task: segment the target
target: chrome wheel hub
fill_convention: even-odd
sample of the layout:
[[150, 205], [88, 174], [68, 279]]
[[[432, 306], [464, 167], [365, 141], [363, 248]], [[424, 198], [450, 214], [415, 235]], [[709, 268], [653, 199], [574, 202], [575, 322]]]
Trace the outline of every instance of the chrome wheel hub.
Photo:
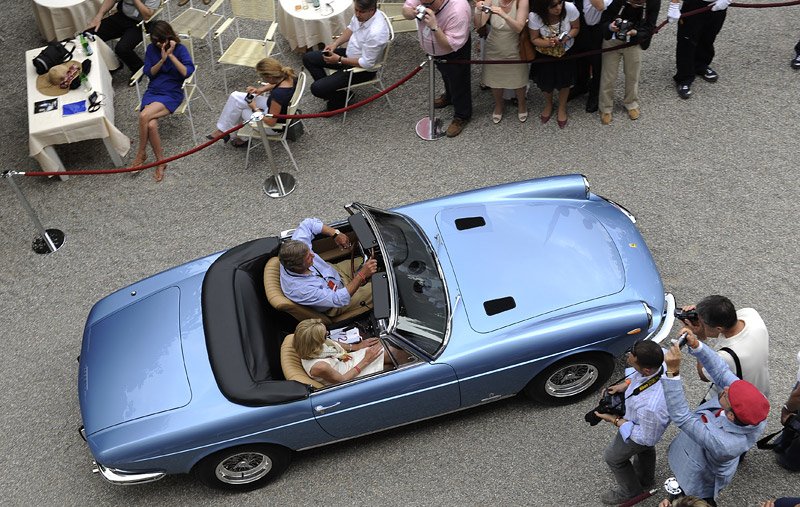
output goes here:
[[551, 396], [559, 398], [567, 397], [577, 395], [589, 388], [597, 379], [599, 374], [598, 370], [594, 365], [585, 363], [579, 363], [566, 366], [556, 371], [549, 377], [545, 383], [545, 391]]
[[246, 484], [259, 480], [269, 473], [272, 467], [272, 460], [268, 455], [257, 452], [242, 452], [230, 456], [218, 464], [215, 470], [216, 475], [219, 480], [225, 483], [232, 484]]

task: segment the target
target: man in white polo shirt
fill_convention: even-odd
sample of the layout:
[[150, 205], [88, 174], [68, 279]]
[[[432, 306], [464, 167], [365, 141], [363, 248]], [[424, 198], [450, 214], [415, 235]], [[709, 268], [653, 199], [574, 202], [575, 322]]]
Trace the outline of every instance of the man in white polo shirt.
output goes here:
[[[345, 106], [346, 99], [344, 90], [347, 86], [349, 75], [345, 70], [354, 67], [360, 67], [368, 70], [374, 67], [380, 60], [390, 36], [390, 29], [385, 17], [377, 11], [377, 0], [354, 0], [355, 13], [348, 26], [341, 35], [321, 51], [310, 51], [303, 56], [303, 65], [315, 80], [310, 89], [314, 96], [327, 100], [327, 110], [335, 110]], [[355, 72], [352, 77], [353, 84], [373, 79], [376, 72]], [[325, 68], [338, 70], [330, 75], [326, 75]], [[341, 46], [347, 44], [346, 49]]]

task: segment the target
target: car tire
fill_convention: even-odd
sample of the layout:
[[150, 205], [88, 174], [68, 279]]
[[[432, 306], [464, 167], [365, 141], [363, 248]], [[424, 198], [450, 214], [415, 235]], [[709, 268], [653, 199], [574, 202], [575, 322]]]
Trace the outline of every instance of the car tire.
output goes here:
[[291, 451], [283, 447], [263, 444], [254, 444], [234, 447], [215, 453], [203, 459], [194, 467], [193, 472], [196, 478], [206, 486], [217, 489], [240, 491], [247, 491], [257, 489], [264, 486], [283, 472], [291, 462]]
[[523, 391], [526, 396], [540, 403], [552, 405], [565, 405], [580, 399], [593, 392], [608, 380], [614, 369], [614, 360], [610, 355], [599, 353], [589, 353], [572, 356], [561, 360], [548, 367], [527, 384]]

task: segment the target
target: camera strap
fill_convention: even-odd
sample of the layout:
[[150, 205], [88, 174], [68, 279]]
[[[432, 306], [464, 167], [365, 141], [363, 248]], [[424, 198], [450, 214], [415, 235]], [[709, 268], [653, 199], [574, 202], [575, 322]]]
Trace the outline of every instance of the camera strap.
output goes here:
[[659, 381], [663, 373], [663, 365], [655, 375], [635, 388], [633, 390], [629, 396], [625, 398], [627, 399], [631, 396], [635, 396], [640, 394], [652, 386]]

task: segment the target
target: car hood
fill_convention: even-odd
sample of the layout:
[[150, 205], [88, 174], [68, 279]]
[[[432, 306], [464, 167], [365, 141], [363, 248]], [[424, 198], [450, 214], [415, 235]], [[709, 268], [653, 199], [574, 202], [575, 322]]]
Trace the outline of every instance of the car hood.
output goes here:
[[620, 292], [625, 286], [625, 270], [618, 249], [602, 223], [580, 202], [553, 200], [549, 202], [505, 203], [489, 205], [468, 205], [441, 209], [436, 216], [436, 223], [454, 272], [471, 327], [477, 332], [485, 333], [567, 307]]
[[80, 360], [79, 381], [79, 395], [84, 426], [87, 434], [142, 417], [187, 405], [192, 398], [183, 358], [179, 319], [180, 288], [172, 286], [154, 293], [103, 317], [86, 328]]

